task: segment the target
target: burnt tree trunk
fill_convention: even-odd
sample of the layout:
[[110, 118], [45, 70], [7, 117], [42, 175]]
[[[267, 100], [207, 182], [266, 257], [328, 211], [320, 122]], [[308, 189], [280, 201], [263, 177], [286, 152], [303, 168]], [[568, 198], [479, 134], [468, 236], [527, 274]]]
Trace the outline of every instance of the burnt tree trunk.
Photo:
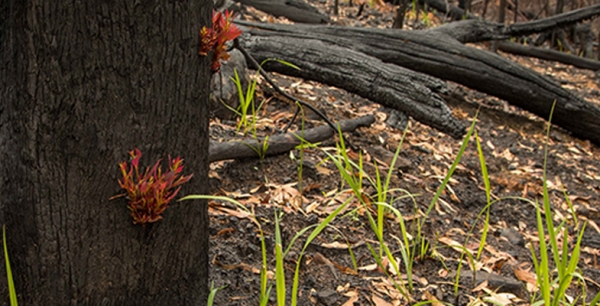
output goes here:
[[144, 154], [140, 165], [151, 165], [160, 158], [182, 156], [185, 160], [184, 174], [194, 173], [192, 180], [183, 186], [180, 194], [205, 193], [208, 163], [207, 108], [209, 89], [209, 59], [198, 57], [199, 31], [210, 19], [212, 1], [145, 1], [143, 5], [130, 1], [74, 1], [6, 0], [0, 4], [0, 151], [1, 158], [0, 218], [7, 228], [7, 243], [20, 302], [24, 305], [205, 305], [207, 296], [208, 258], [208, 214], [204, 202], [172, 203], [163, 215], [164, 219], [146, 226], [134, 225], [124, 198], [108, 201], [110, 197], [123, 192], [116, 181], [120, 177], [119, 162], [128, 160], [127, 151], [138, 147]]
[[401, 29], [403, 28], [404, 20], [407, 11], [409, 6], [409, 0], [397, 0], [395, 4], [399, 5], [398, 6], [396, 10], [396, 15], [393, 23], [392, 28]]
[[[283, 41], [287, 39], [320, 40], [326, 45], [341, 46], [349, 46], [354, 52], [364, 54], [366, 58], [375, 57], [386, 63], [390, 63], [446, 80], [450, 80], [503, 99], [514, 105], [531, 112], [548, 120], [555, 99], [557, 103], [552, 122], [580, 137], [600, 144], [600, 109], [565, 89], [551, 79], [490, 52], [463, 45], [462, 42], [475, 41], [477, 35], [493, 37], [497, 39], [510, 34], [531, 31], [531, 28], [542, 27], [540, 23], [535, 23], [524, 29], [517, 24], [506, 28], [501, 25], [474, 20], [466, 20], [431, 30], [415, 31], [405, 31], [381, 29], [352, 28], [336, 26], [280, 25], [242, 22], [245, 25], [255, 27], [247, 30], [250, 35], [248, 39], [250, 44], [255, 40], [274, 36]], [[294, 63], [295, 56], [284, 54], [281, 59]], [[320, 54], [309, 54], [317, 59]], [[326, 83], [336, 86], [331, 81], [325, 80]], [[310, 71], [302, 71], [306, 75], [310, 75]], [[555, 22], [547, 26], [555, 26]], [[354, 73], [361, 74], [357, 69]]]
[[[505, 24], [505, 16], [506, 12], [507, 2], [506, 0], [500, 0], [499, 7], [498, 16], [498, 20], [496, 21], [500, 24]], [[495, 53], [497, 52], [498, 45], [498, 41], [492, 41], [491, 51]]]

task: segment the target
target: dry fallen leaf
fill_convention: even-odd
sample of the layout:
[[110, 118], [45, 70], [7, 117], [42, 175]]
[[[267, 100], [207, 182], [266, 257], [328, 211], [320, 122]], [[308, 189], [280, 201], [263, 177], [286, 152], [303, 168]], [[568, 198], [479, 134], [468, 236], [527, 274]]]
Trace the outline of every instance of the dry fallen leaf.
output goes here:
[[244, 211], [240, 211], [231, 209], [224, 207], [213, 206], [209, 206], [209, 213], [215, 215], [222, 214], [234, 216], [240, 219], [249, 218], [251, 217], [251, 214]]
[[340, 243], [340, 242], [335, 241], [331, 243], [325, 243], [321, 244], [322, 247], [332, 249], [347, 249], [348, 247], [348, 245], [344, 243]]
[[509, 305], [513, 304], [512, 300], [517, 298], [514, 294], [508, 293], [496, 293], [491, 290], [487, 289], [483, 290], [489, 295], [482, 298], [485, 302], [488, 302], [494, 305]]
[[375, 305], [378, 306], [392, 306], [394, 305], [390, 303], [381, 298], [375, 294], [372, 295], [372, 300]]
[[482, 282], [479, 285], [472, 289], [472, 292], [477, 292], [482, 290], [488, 287], [488, 281], [486, 280]]
[[318, 173], [322, 175], [327, 176], [331, 175], [333, 172], [333, 171], [329, 169], [322, 166], [315, 166], [316, 169]]
[[230, 227], [231, 228], [226, 228], [219, 231], [216, 235], [217, 236], [218, 236], [226, 234], [232, 233], [236, 230], [235, 229]]
[[513, 271], [517, 279], [533, 285], [536, 285], [537, 281], [537, 278], [535, 274], [527, 270], [520, 269], [518, 268], [514, 268]]
[[441, 302], [432, 294], [428, 291], [424, 291], [424, 300], [429, 302], [431, 306], [444, 306], [445, 304]]
[[343, 304], [341, 305], [343, 306], [354, 306], [354, 303], [358, 301], [359, 298], [358, 295], [355, 295], [351, 297]]
[[373, 263], [375, 264], [372, 264], [364, 266], [358, 268], [358, 270], [363, 271], [374, 271], [378, 269], [378, 267], [377, 263]]

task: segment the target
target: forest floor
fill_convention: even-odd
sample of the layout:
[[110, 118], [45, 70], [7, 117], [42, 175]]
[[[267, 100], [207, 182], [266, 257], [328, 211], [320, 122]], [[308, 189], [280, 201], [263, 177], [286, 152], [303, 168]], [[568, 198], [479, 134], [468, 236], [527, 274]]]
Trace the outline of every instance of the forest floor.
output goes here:
[[[411, 119], [399, 155], [401, 159], [392, 171], [391, 188], [401, 189], [415, 197], [400, 197], [400, 191], [391, 205], [401, 213], [410, 233], [414, 236], [417, 223], [425, 219], [422, 231], [430, 246], [422, 256], [415, 256], [412, 268], [412, 302], [437, 300], [452, 305], [475, 305], [479, 302], [521, 305], [529, 305], [535, 278], [530, 244], [539, 252], [539, 238], [534, 204], [513, 197], [521, 197], [542, 202], [542, 181], [544, 158], [544, 144], [548, 142], [547, 182], [556, 225], [564, 220], [571, 231], [567, 244], [573, 246], [576, 221], [588, 221], [581, 245], [580, 271], [587, 283], [588, 299], [600, 291], [600, 267], [597, 259], [600, 251], [600, 147], [575, 138], [554, 125], [546, 141], [545, 121], [500, 100], [455, 84], [450, 84], [454, 90], [452, 96], [446, 98], [455, 115], [468, 127], [478, 111], [476, 129], [480, 138], [491, 185], [492, 200], [497, 200], [490, 208], [489, 232], [474, 280], [465, 257], [457, 293], [454, 285], [463, 247], [476, 254], [482, 234], [487, 200], [476, 143], [473, 137], [449, 183], [428, 216], [424, 216], [437, 190], [458, 153], [462, 142]], [[350, 196], [340, 178], [340, 173], [325, 153], [335, 154], [337, 138], [320, 143], [318, 149], [295, 150], [279, 156], [211, 163], [210, 188], [212, 194], [231, 197], [253, 210], [264, 231], [270, 274], [275, 270], [275, 215], [280, 213], [281, 238], [285, 249], [296, 234], [307, 227], [321, 222]], [[378, 240], [368, 221], [368, 214], [376, 215], [376, 208], [364, 206], [354, 199], [306, 249], [300, 265], [298, 305], [404, 305], [408, 303], [390, 279], [406, 281], [405, 263], [400, 260], [400, 274], [396, 275], [386, 259], [380, 269], [368, 246], [378, 251]], [[261, 243], [257, 227], [248, 215], [233, 205], [218, 201], [210, 201], [210, 278], [215, 287], [225, 286], [216, 294], [215, 305], [258, 305], [260, 288]], [[314, 104], [335, 121], [374, 113], [377, 121], [369, 127], [346, 134], [348, 141], [365, 152], [362, 156], [364, 171], [375, 178], [375, 159], [383, 177], [404, 132], [385, 125], [386, 114], [375, 104], [345, 91], [310, 81], [275, 75], [275, 79], [285, 90]], [[556, 80], [588, 101], [600, 105], [600, 77], [593, 72], [551, 62], [500, 54]], [[260, 136], [271, 135], [288, 124], [296, 106], [271, 96], [259, 85], [258, 101], [268, 100], [259, 114], [257, 129]], [[360, 19], [340, 17], [339, 22], [349, 25], [390, 27], [393, 18], [392, 7], [366, 7]], [[384, 239], [395, 257], [402, 258], [396, 238], [401, 236], [398, 220], [389, 213], [385, 218]], [[297, 261], [308, 234], [304, 234], [291, 248], [284, 261], [288, 296]], [[227, 141], [241, 136], [235, 129], [235, 122], [212, 120], [210, 140]], [[308, 128], [324, 124], [307, 110], [303, 120], [297, 120], [292, 129]], [[249, 8], [249, 19], [277, 22], [285, 22]], [[329, 13], [331, 1], [309, 1]], [[342, 15], [353, 16], [359, 8], [342, 6]], [[362, 192], [367, 195], [376, 193], [365, 178]], [[276, 305], [276, 295], [273, 287], [269, 305]], [[350, 151], [349, 156], [358, 162], [359, 152]], [[431, 14], [428, 19], [434, 23], [440, 21]], [[581, 293], [571, 289], [569, 295], [576, 296]]]

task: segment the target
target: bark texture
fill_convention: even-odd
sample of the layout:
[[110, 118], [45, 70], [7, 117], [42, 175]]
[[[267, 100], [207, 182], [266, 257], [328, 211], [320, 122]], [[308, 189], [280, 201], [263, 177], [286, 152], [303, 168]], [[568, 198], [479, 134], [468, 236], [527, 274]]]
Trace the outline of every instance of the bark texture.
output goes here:
[[147, 226], [133, 225], [124, 198], [108, 201], [111, 196], [122, 193], [116, 180], [120, 177], [118, 163], [128, 159], [127, 151], [138, 147], [144, 154], [140, 165], [150, 165], [169, 154], [185, 158], [185, 174], [194, 173], [192, 180], [184, 186], [180, 194], [205, 193], [208, 160], [207, 109], [209, 90], [209, 59], [198, 57], [199, 31], [210, 19], [212, 1], [127, 1], [5, 0], [0, 3], [0, 145], [0, 193], [0, 218], [7, 227], [7, 239], [19, 300], [23, 305], [206, 305], [208, 261], [208, 218], [205, 203], [172, 203], [163, 215], [164, 220]]

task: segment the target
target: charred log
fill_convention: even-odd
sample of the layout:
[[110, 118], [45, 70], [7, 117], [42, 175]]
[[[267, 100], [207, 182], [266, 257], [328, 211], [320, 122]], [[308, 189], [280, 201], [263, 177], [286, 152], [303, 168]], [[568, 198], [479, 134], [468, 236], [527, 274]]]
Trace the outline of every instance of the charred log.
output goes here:
[[[381, 105], [403, 112], [417, 120], [440, 130], [454, 137], [461, 137], [464, 133], [464, 126], [452, 114], [450, 110], [438, 93], [449, 93], [445, 83], [437, 79], [387, 63], [363, 53], [338, 45], [317, 40], [290, 36], [267, 35], [248, 37], [239, 41], [241, 45], [253, 55], [259, 62], [269, 58], [280, 58], [292, 63], [301, 69], [297, 69], [275, 62], [270, 62], [265, 65], [264, 69], [312, 80], [338, 87], [359, 95]], [[296, 46], [302, 46], [301, 50]]]
[[546, 60], [555, 61], [571, 65], [580, 68], [593, 70], [595, 71], [600, 70], [600, 61], [598, 61], [569, 54], [549, 49], [530, 46], [507, 42], [502, 42], [499, 46], [499, 50], [504, 52], [538, 58]]
[[[479, 42], [491, 40], [500, 40], [512, 37], [543, 32], [557, 28], [574, 24], [581, 21], [592, 18], [600, 14], [600, 5], [595, 5], [546, 18], [532, 21], [517, 23], [506, 26], [499, 23], [478, 19], [471, 19], [448, 23], [433, 29], [431, 31], [441, 32], [463, 43], [472, 42]], [[430, 2], [436, 0], [426, 0]]]
[[[269, 41], [278, 40], [283, 48], [287, 41], [294, 39], [294, 46], [303, 46], [303, 48], [284, 48], [276, 56], [294, 63], [300, 52], [305, 56], [316, 58], [330, 55], [317, 49], [305, 49], [303, 44], [314, 45], [314, 40], [321, 40], [323, 48], [339, 48], [336, 56], [341, 57], [351, 48], [353, 56], [363, 56], [366, 60], [375, 57], [386, 63], [390, 63], [446, 80], [450, 80], [503, 99], [514, 105], [531, 112], [545, 119], [549, 118], [553, 103], [556, 101], [553, 122], [580, 137], [600, 144], [600, 109], [563, 88], [555, 81], [534, 71], [521, 66], [493, 53], [466, 46], [442, 31], [431, 30], [421, 31], [404, 31], [380, 29], [353, 28], [336, 26], [281, 25], [251, 23], [243, 22], [256, 28], [245, 30], [249, 34], [242, 38], [259, 59], [261, 51], [273, 55]], [[313, 78], [324, 70], [317, 64], [303, 66], [302, 75], [285, 69], [280, 72]], [[342, 78], [321, 80], [325, 83], [355, 92], [360, 89]], [[365, 79], [360, 87], [367, 92], [377, 88]], [[267, 69], [274, 69], [278, 66], [271, 66]], [[332, 70], [331, 65], [325, 68]], [[378, 77], [386, 73], [378, 73]], [[345, 73], [358, 72], [354, 70]], [[342, 72], [341, 77], [347, 77]]]
[[312, 24], [328, 23], [331, 22], [330, 18], [326, 15], [319, 12], [319, 10], [302, 0], [234, 0], [244, 5], [251, 6], [259, 10], [277, 17], [283, 16], [294, 22]]
[[[209, 151], [209, 162], [213, 162], [223, 160], [265, 156], [281, 154], [292, 150], [297, 146], [301, 144], [303, 140], [312, 143], [320, 142], [332, 137], [336, 133], [327, 125], [323, 125], [318, 127], [292, 133], [280, 134], [269, 137], [266, 142], [264, 138], [255, 139], [249, 138], [243, 140], [232, 142], [210, 142]], [[352, 131], [358, 128], [371, 125], [375, 120], [373, 115], [368, 115], [353, 119], [340, 121], [338, 124], [341, 131], [346, 132]]]

